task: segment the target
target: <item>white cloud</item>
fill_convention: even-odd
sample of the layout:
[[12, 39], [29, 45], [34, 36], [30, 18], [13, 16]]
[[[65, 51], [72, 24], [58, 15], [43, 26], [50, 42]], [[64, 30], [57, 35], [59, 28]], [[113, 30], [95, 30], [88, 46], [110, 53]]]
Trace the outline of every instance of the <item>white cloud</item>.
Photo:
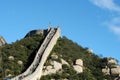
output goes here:
[[108, 9], [108, 10], [120, 12], [120, 6], [119, 6], [116, 4], [115, 4], [114, 0], [90, 0], [92, 3], [101, 8]]
[[[115, 0], [90, 0], [93, 4], [103, 9], [106, 9], [117, 13], [113, 13], [116, 14], [120, 14], [120, 6], [117, 5], [114, 1]], [[112, 33], [116, 34], [120, 39], [120, 15], [117, 15], [117, 17], [113, 17], [111, 16], [112, 19], [107, 21], [108, 22], [104, 22], [106, 27], [107, 25], [108, 27]]]
[[105, 23], [105, 25], [107, 25], [109, 27], [110, 31], [119, 36], [120, 39], [120, 17], [116, 17], [118, 18], [114, 18], [110, 21]]
[[113, 32], [119, 36], [120, 36], [120, 26], [111, 26], [110, 28]]

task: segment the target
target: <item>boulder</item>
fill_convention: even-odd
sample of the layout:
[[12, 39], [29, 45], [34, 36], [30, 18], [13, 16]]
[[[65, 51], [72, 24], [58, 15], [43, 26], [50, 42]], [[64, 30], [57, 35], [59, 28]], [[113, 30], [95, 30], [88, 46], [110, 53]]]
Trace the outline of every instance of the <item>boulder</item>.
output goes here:
[[83, 66], [83, 60], [82, 59], [78, 59], [75, 61], [75, 65]]
[[77, 65], [73, 65], [74, 70], [78, 73], [82, 73], [83, 72], [83, 68], [81, 66]]
[[117, 64], [119, 63], [114, 59], [110, 59], [109, 61], [108, 59], [108, 64], [118, 65]]
[[62, 64], [56, 61], [54, 61], [54, 68], [57, 72], [59, 69], [62, 69]]
[[61, 63], [64, 64], [68, 65], [69, 67], [69, 63], [63, 59], [61, 59]]
[[119, 75], [120, 73], [120, 67], [116, 67], [118, 68], [112, 68], [111, 70], [111, 74], [114, 75]]
[[47, 69], [49, 70], [44, 70], [42, 74], [43, 75], [48, 75], [49, 74], [56, 73], [55, 69]]
[[[46, 75], [55, 73], [59, 70], [62, 69], [62, 64], [56, 61], [53, 61], [53, 65], [51, 66], [52, 65], [46, 66], [46, 69], [43, 71], [42, 75]], [[44, 68], [45, 68], [45, 67], [44, 67]]]
[[102, 71], [105, 75], [110, 75], [110, 69], [108, 68], [103, 68]]
[[89, 49], [87, 49], [87, 52], [91, 54], [93, 53], [93, 50]]
[[51, 57], [53, 59], [58, 59], [58, 56], [54, 54], [52, 54]]
[[49, 70], [53, 68], [52, 66], [47, 66], [46, 69]]
[[9, 56], [8, 59], [10, 60], [14, 60], [14, 57], [13, 56]]

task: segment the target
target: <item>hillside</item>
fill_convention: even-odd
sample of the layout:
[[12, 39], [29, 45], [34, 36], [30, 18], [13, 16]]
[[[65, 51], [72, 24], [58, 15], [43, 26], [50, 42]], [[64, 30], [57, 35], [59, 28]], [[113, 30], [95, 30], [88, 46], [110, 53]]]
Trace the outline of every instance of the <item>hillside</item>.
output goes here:
[[[112, 58], [102, 58], [92, 52], [87, 48], [84, 48], [71, 40], [64, 36], [65, 37], [60, 37], [53, 49], [46, 62], [43, 69], [43, 75], [41, 79], [42, 80], [81, 80], [105, 80], [103, 79], [112, 80], [117, 79], [119, 80], [119, 74], [117, 74], [113, 75], [111, 71], [113, 67], [114, 68], [119, 67], [119, 65], [118, 65], [116, 60]], [[23, 72], [29, 67], [32, 62], [39, 47], [43, 41], [45, 37], [45, 36], [41, 34], [37, 34], [30, 37], [28, 36], [11, 44], [7, 44], [4, 46], [0, 47], [0, 54], [2, 62], [1, 60], [0, 63], [0, 80], [2, 80], [2, 78], [9, 77], [13, 77]], [[111, 74], [105, 74], [101, 71], [107, 66], [110, 69], [110, 73], [109, 71], [107, 72]], [[117, 63], [114, 64], [110, 64], [108, 63], [111, 59]], [[55, 66], [54, 67], [54, 63], [57, 64], [58, 64], [57, 67], [56, 71], [53, 70]], [[45, 73], [45, 71], [49, 71], [50, 69], [53, 71], [55, 72], [53, 73]], [[76, 66], [82, 71], [77, 71], [75, 70], [75, 66]], [[79, 61], [77, 64], [76, 60], [77, 60], [81, 61], [79, 67], [78, 65]], [[115, 66], [112, 65], [117, 65]]]
[[[67, 39], [69, 38], [63, 37], [61, 38], [59, 38], [59, 39], [47, 61], [45, 65], [45, 66], [49, 68], [51, 64], [54, 68], [54, 61], [58, 61], [57, 62], [62, 64], [62, 66], [61, 70], [56, 71], [56, 73], [50, 74], [48, 72], [48, 75], [43, 76], [41, 80], [49, 80], [51, 79], [56, 80], [60, 79], [58, 80], [105, 80], [103, 79], [111, 80], [118, 79], [116, 78], [118, 75], [113, 76], [112, 74], [108, 75], [104, 74], [102, 71], [102, 70], [104, 67], [109, 65], [109, 66], [114, 64], [115, 63], [111, 64], [108, 64], [108, 60], [107, 60], [108, 58], [102, 58], [92, 52], [87, 48], [84, 48], [76, 43], [75, 43], [71, 40]], [[84, 62], [79, 64], [83, 64], [83, 66], [81, 66], [83, 70], [83, 73], [82, 71], [80, 72], [79, 73], [79, 69], [77, 73], [74, 69], [74, 65], [77, 63], [75, 61], [78, 59], [80, 59]], [[62, 63], [62, 60], [66, 61], [68, 63]], [[116, 61], [115, 59], [111, 58], [108, 59], [110, 59], [114, 61], [114, 60]], [[116, 64], [117, 66], [117, 63]], [[49, 72], [49, 69], [48, 70]], [[43, 71], [44, 73], [44, 70]]]
[[[86, 48], [84, 48], [80, 46], [76, 43], [72, 42], [72, 41], [65, 37], [61, 38], [58, 41], [58, 42], [54, 48], [51, 54], [54, 53], [58, 56], [58, 59], [56, 60], [55, 58], [55, 62], [56, 61], [60, 62], [60, 58], [64, 59], [67, 63], [68, 61], [69, 66], [64, 64], [62, 66], [63, 68], [62, 73], [60, 73], [61, 71], [51, 75], [47, 75], [42, 77], [42, 80], [45, 80], [48, 79], [46, 80], [55, 79], [53, 78], [57, 79], [61, 79], [59, 80], [67, 78], [69, 80], [74, 80], [72, 79], [81, 80], [86, 80], [84, 79], [91, 80], [103, 80], [104, 78], [102, 71], [101, 71], [103, 63], [102, 64], [102, 59], [98, 56], [92, 53], [88, 52], [88, 49]], [[82, 59], [84, 63], [84, 72], [82, 73], [78, 73], [77, 75], [77, 73], [73, 68], [72, 66], [75, 64], [75, 60], [77, 59]], [[51, 56], [48, 58], [48, 62], [52, 59]]]
[[[18, 40], [14, 43], [5, 45], [6, 46], [0, 47], [1, 55], [2, 60], [0, 64], [0, 78], [7, 77], [13, 77], [21, 73], [27, 69], [28, 67], [32, 62], [37, 51], [37, 49], [41, 44], [44, 38], [45, 37], [41, 34], [39, 35], [35, 35], [31, 37], [27, 37], [20, 40]], [[10, 74], [12, 75], [9, 75]]]

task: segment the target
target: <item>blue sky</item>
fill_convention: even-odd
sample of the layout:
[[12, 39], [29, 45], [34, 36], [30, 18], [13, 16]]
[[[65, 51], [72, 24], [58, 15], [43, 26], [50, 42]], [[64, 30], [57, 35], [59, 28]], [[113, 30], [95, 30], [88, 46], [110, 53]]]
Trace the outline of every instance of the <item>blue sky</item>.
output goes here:
[[1, 0], [0, 3], [0, 35], [1, 35], [5, 38], [8, 43], [14, 42], [17, 40], [19, 40], [24, 37], [27, 32], [34, 29], [45, 29], [49, 27], [47, 26], [53, 26], [55, 27], [60, 26], [62, 32], [62, 36], [65, 36], [84, 47], [87, 47], [93, 50], [95, 54], [111, 57], [110, 56], [117, 59], [120, 61], [120, 1], [118, 0]]

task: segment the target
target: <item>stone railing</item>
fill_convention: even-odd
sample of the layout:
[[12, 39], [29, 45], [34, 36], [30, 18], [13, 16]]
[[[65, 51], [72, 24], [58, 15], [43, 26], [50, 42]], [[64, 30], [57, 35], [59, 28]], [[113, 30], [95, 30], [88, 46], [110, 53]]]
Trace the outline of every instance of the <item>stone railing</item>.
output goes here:
[[10, 79], [13, 80], [35, 80], [40, 79], [40, 78], [42, 74], [42, 69], [44, 64], [52, 49], [56, 43], [58, 38], [60, 37], [60, 28], [54, 29], [55, 28], [50, 28], [52, 29], [49, 29], [48, 35], [46, 37], [38, 51], [35, 58], [33, 62], [27, 70], [23, 73], [19, 75], [14, 78]]

